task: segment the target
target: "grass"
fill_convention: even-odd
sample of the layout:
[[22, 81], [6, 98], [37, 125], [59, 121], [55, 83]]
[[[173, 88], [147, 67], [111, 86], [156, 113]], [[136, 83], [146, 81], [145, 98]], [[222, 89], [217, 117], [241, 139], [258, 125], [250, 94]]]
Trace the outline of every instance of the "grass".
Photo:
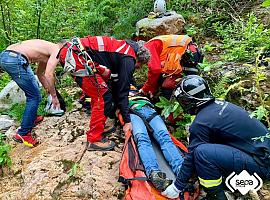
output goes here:
[[0, 92], [11, 80], [10, 76], [5, 72], [1, 73], [0, 71]]

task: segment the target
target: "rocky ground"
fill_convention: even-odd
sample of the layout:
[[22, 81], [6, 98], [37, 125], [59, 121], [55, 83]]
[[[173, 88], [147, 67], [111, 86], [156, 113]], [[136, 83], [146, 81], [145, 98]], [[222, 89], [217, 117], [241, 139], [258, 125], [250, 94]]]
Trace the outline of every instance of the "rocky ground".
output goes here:
[[[9, 139], [6, 140], [11, 144], [13, 148], [11, 156], [13, 164], [10, 170], [4, 170], [5, 174], [0, 180], [0, 199], [7, 200], [42, 199], [119, 199], [123, 196], [124, 188], [118, 181], [118, 169], [121, 156], [121, 150], [123, 145], [123, 141], [120, 142], [118, 136], [110, 136], [116, 141], [117, 145], [115, 151], [105, 152], [91, 152], [87, 151], [84, 153], [86, 137], [84, 132], [88, 129], [89, 119], [89, 115], [81, 111], [70, 112], [61, 117], [46, 117], [44, 121], [35, 128], [34, 132], [37, 138], [42, 143], [38, 146], [30, 149], [22, 144], [16, 143]], [[15, 131], [15, 127], [11, 127], [6, 134], [10, 137]], [[73, 166], [77, 162], [79, 162], [77, 168]], [[76, 172], [72, 172], [72, 168], [77, 169]], [[81, 156], [83, 157], [79, 163]]]
[[[110, 136], [117, 144], [115, 151], [105, 152], [94, 152], [84, 151], [85, 147], [86, 137], [85, 133], [89, 127], [89, 119], [90, 115], [79, 109], [81, 105], [75, 102], [71, 111], [60, 117], [45, 117], [43, 122], [34, 128], [33, 132], [41, 144], [33, 149], [24, 146], [23, 144], [14, 142], [11, 138], [16, 131], [15, 125], [8, 129], [6, 133], [7, 137], [7, 142], [12, 145], [12, 153], [11, 151], [12, 164], [11, 169], [4, 169], [4, 174], [0, 179], [0, 200], [29, 200], [84, 199], [102, 200], [107, 199], [111, 200], [122, 199], [124, 194], [124, 188], [121, 183], [117, 182], [119, 174], [118, 170], [124, 139], [123, 134], [118, 130], [115, 134]], [[241, 77], [241, 80], [248, 80], [242, 87], [247, 88], [252, 87], [252, 77], [254, 74], [245, 66], [233, 63], [227, 63], [204, 74], [208, 79], [209, 82], [218, 82], [220, 78], [225, 76], [231, 79], [234, 77]], [[240, 86], [232, 89], [227, 98], [234, 100], [236, 104], [244, 105], [252, 110], [257, 106], [253, 93], [243, 91], [240, 96], [239, 91]], [[230, 200], [242, 200], [246, 199], [261, 200], [270, 200], [270, 183], [265, 183], [258, 195], [250, 195], [244, 198], [230, 198]], [[261, 85], [264, 92], [269, 93], [269, 87], [270, 75], [268, 68], [265, 72], [268, 80]], [[75, 92], [68, 89], [70, 96], [79, 91], [78, 87]], [[211, 79], [209, 79], [209, 73], [211, 73]], [[266, 101], [267, 105], [270, 102]]]
[[[40, 145], [34, 148], [30, 148], [26, 147], [22, 144], [14, 142], [9, 138], [17, 131], [13, 125], [6, 133], [7, 137], [7, 142], [12, 145], [13, 149], [11, 155], [13, 163], [10, 170], [4, 170], [4, 174], [0, 179], [0, 200], [54, 200], [58, 199], [65, 200], [87, 199], [100, 200], [114, 200], [123, 198], [124, 188], [121, 183], [117, 182], [119, 173], [118, 171], [124, 139], [122, 133], [118, 130], [116, 134], [110, 136], [117, 144], [115, 151], [105, 152], [94, 152], [84, 151], [85, 147], [85, 131], [88, 130], [89, 115], [82, 111], [77, 109], [75, 104], [73, 111], [67, 113], [61, 117], [45, 117], [44, 121], [36, 127], [33, 132], [41, 143]], [[243, 198], [231, 198], [230, 200], [238, 199], [239, 200], [249, 199], [260, 200], [270, 200], [270, 184], [265, 184], [263, 189], [261, 189], [258, 196]], [[74, 168], [76, 162], [78, 167]]]

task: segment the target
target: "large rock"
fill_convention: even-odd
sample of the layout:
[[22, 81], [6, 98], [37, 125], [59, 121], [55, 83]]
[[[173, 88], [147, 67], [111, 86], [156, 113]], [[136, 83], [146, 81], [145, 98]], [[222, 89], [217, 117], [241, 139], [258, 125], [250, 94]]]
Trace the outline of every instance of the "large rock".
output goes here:
[[17, 103], [24, 103], [26, 100], [25, 94], [13, 80], [6, 85], [0, 93], [0, 108], [7, 108], [11, 106], [12, 104]]
[[8, 115], [1, 115], [0, 118], [0, 130], [6, 130], [11, 127], [14, 123], [14, 119], [13, 121]]
[[[25, 103], [26, 99], [25, 94], [16, 83], [17, 82], [11, 81], [2, 89], [2, 90], [0, 93], [0, 109], [6, 109], [10, 108], [12, 104], [19, 103]], [[38, 76], [35, 76], [39, 84], [39, 88], [40, 87], [42, 86], [37, 77]]]
[[137, 35], [144, 40], [148, 40], [154, 37], [159, 35], [178, 34], [182, 34], [184, 30], [185, 21], [182, 15], [178, 14], [174, 11], [171, 11], [166, 13], [155, 17], [150, 15], [146, 18], [142, 19], [136, 23], [136, 27]]

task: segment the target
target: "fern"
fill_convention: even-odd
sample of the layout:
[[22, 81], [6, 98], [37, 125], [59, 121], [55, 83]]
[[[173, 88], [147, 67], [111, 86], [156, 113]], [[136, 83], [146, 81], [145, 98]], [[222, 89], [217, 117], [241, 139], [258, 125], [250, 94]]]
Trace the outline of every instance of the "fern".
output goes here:
[[258, 107], [257, 107], [255, 111], [252, 112], [250, 116], [253, 117], [255, 117], [259, 120], [267, 119], [269, 115], [269, 111], [263, 106], [262, 105]]
[[226, 92], [227, 88], [226, 90], [229, 80], [229, 78], [225, 76], [223, 76], [219, 82], [218, 82], [216, 86], [215, 84], [213, 95], [214, 97], [219, 98], [223, 96]]

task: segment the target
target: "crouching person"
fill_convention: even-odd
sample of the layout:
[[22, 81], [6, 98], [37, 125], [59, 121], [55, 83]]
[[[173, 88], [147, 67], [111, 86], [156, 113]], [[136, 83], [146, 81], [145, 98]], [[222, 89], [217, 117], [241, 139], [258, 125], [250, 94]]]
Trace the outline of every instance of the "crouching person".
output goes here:
[[[87, 134], [87, 150], [92, 151], [105, 151], [112, 150], [116, 146], [114, 142], [105, 137], [108, 133], [112, 133], [115, 129], [112, 123], [107, 123], [106, 120], [114, 117], [116, 108], [119, 108], [125, 123], [122, 130], [125, 132], [132, 130], [128, 104], [128, 97], [129, 89], [136, 62], [147, 62], [149, 58], [149, 52], [145, 57], [143, 52], [144, 48], [143, 43], [124, 40], [119, 40], [106, 36], [88, 36], [84, 38], [75, 38], [70, 42], [65, 43], [63, 47], [59, 52], [59, 56], [60, 62], [63, 66], [65, 71], [69, 71], [75, 80], [82, 89], [85, 94], [91, 98], [91, 111], [90, 128]], [[106, 125], [110, 124], [110, 126], [104, 126]]]
[[46, 90], [52, 97], [52, 106], [57, 109], [61, 108], [58, 100], [54, 86], [54, 74], [52, 73], [58, 63], [57, 54], [62, 44], [55, 44], [44, 40], [34, 39], [31, 40], [27, 40], [20, 43], [13, 44], [7, 47], [0, 55], [0, 68], [6, 71], [17, 84], [24, 92], [26, 97], [26, 103], [21, 125], [17, 132], [13, 138], [16, 142], [20, 142], [29, 147], [33, 147], [38, 145], [38, 141], [34, 138], [33, 138], [31, 133], [32, 129], [35, 125], [43, 120], [43, 116], [37, 116], [37, 112], [39, 104], [41, 100], [41, 96], [38, 83], [31, 68], [30, 63], [36, 63], [38, 66], [36, 72], [38, 78]]
[[175, 175], [177, 175], [183, 162], [183, 158], [177, 148], [173, 142], [165, 125], [161, 117], [157, 113], [154, 109], [154, 107], [146, 97], [135, 95], [139, 91], [134, 90], [130, 91], [129, 102], [131, 116], [131, 120], [133, 129], [133, 135], [137, 144], [139, 154], [145, 169], [148, 179], [153, 183], [154, 187], [160, 191], [164, 191], [168, 185], [172, 184], [172, 180], [166, 179], [166, 173], [162, 172], [158, 164], [156, 155], [153, 148], [148, 132], [151, 130], [153, 136], [159, 145], [165, 158], [169, 164], [173, 171]]
[[189, 151], [178, 174], [177, 180], [162, 193], [169, 198], [176, 198], [182, 193], [189, 179], [191, 178], [192, 172], [196, 172], [200, 183], [205, 189], [207, 193], [206, 200], [223, 200], [227, 199], [223, 189], [224, 180], [233, 172], [238, 174], [245, 170], [250, 174], [256, 173], [263, 179], [270, 179], [270, 140], [267, 139], [263, 142], [252, 139], [261, 136], [265, 136], [268, 132], [267, 128], [258, 120], [250, 117], [249, 113], [240, 107], [228, 102], [224, 101], [215, 100], [210, 90], [208, 85], [204, 79], [195, 75], [191, 75], [184, 78], [178, 85], [174, 93], [175, 98], [177, 99], [185, 111], [190, 114], [197, 114], [190, 128]]

